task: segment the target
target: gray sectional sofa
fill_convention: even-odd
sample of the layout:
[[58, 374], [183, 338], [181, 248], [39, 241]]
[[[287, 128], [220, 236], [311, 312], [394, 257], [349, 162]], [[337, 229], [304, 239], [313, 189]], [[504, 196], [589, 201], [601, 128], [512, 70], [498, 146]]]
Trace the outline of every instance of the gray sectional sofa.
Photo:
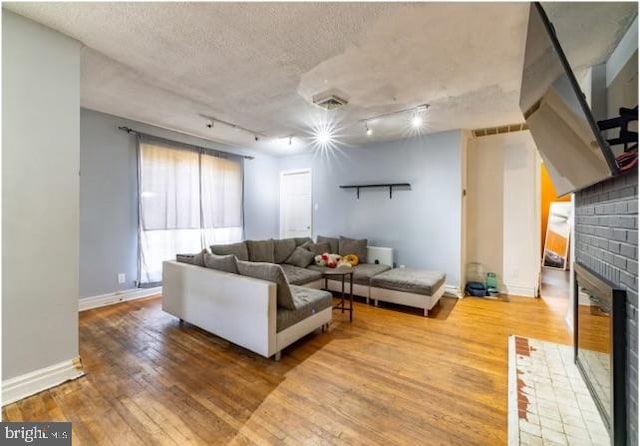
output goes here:
[[[163, 274], [163, 309], [184, 320], [267, 357], [274, 355], [278, 359], [283, 348], [314, 330], [327, 327], [332, 317], [331, 294], [324, 289], [323, 267], [315, 265], [314, 257], [325, 252], [357, 255], [361, 262], [353, 268], [353, 292], [368, 299], [382, 300], [424, 308], [426, 314], [437, 302], [444, 289], [444, 275], [418, 270], [393, 270], [393, 249], [367, 246], [367, 240], [318, 236], [316, 243], [310, 238], [295, 238], [279, 240], [251, 240], [225, 245], [214, 245], [198, 254], [178, 255], [175, 261], [165, 262]], [[336, 280], [327, 280], [326, 287], [332, 291], [338, 291], [342, 285]]]

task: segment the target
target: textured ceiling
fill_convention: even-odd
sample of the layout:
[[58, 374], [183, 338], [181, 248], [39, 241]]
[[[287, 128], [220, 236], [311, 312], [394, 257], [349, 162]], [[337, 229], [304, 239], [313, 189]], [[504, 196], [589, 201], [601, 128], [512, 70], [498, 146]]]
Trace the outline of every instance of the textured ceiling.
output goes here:
[[[341, 140], [346, 144], [403, 138], [409, 135], [408, 114], [369, 122], [375, 134], [367, 139], [362, 119], [425, 103], [432, 105], [426, 113], [426, 132], [494, 126], [522, 121], [518, 101], [528, 10], [525, 3], [71, 3], [4, 3], [4, 7], [82, 41], [82, 106], [238, 146], [280, 154], [300, 151], [313, 124], [330, 118], [340, 129]], [[577, 65], [593, 64], [605, 60], [637, 12], [636, 3], [548, 4], [548, 10], [572, 62]], [[339, 89], [350, 101], [345, 110], [327, 115], [309, 103], [312, 96], [328, 89]], [[256, 142], [250, 134], [218, 124], [209, 130], [202, 115], [213, 116], [269, 136]], [[293, 147], [288, 146], [288, 135], [295, 135]]]

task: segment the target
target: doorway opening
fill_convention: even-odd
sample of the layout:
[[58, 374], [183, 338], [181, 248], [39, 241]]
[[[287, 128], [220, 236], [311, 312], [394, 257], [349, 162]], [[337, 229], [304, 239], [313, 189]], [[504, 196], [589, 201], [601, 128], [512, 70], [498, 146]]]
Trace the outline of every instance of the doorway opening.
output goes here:
[[300, 170], [281, 172], [280, 183], [280, 238], [305, 237], [310, 237], [312, 234], [312, 181], [310, 168]]
[[540, 184], [541, 210], [540, 214], [541, 240], [540, 252], [541, 270], [541, 278], [540, 295], [547, 303], [551, 307], [569, 316], [570, 311], [572, 256], [571, 246], [574, 242], [572, 238], [573, 216], [573, 195], [559, 197], [544, 163], [541, 163]]

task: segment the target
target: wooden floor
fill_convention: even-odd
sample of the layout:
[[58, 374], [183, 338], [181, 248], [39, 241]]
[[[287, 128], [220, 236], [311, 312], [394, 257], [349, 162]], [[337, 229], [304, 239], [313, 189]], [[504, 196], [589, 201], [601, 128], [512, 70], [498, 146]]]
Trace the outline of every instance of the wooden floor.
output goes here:
[[348, 323], [348, 315], [335, 312], [330, 332], [313, 334], [285, 350], [281, 362], [265, 359], [189, 325], [180, 326], [177, 320], [161, 311], [159, 297], [83, 312], [80, 316], [80, 351], [87, 376], [6, 407], [2, 414], [6, 421], [72, 420], [74, 444], [246, 444], [487, 445], [505, 445], [507, 437], [507, 338], [511, 334], [564, 343], [570, 342], [563, 319], [566, 309], [541, 299], [511, 298], [509, 302], [469, 298], [460, 301], [446, 298], [429, 319], [408, 310], [371, 307], [357, 303], [354, 323]]

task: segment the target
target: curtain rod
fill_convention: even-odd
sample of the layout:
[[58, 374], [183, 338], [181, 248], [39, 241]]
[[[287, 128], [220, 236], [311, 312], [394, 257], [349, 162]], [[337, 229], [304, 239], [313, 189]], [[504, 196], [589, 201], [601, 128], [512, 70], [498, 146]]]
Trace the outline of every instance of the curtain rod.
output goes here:
[[[129, 134], [136, 134], [149, 136], [154, 138], [167, 139], [160, 137], [142, 132], [136, 130], [125, 126], [118, 126], [118, 130], [124, 131]], [[208, 150], [211, 150], [223, 153], [227, 153], [231, 155], [240, 156], [245, 159], [252, 160], [256, 158], [248, 155], [240, 155], [215, 149], [211, 149], [204, 147], [201, 148]], [[176, 140], [177, 143], [182, 144], [190, 145], [191, 146], [198, 147], [191, 144], [186, 143], [182, 143]], [[192, 136], [188, 135], [184, 134], [187, 136]]]

